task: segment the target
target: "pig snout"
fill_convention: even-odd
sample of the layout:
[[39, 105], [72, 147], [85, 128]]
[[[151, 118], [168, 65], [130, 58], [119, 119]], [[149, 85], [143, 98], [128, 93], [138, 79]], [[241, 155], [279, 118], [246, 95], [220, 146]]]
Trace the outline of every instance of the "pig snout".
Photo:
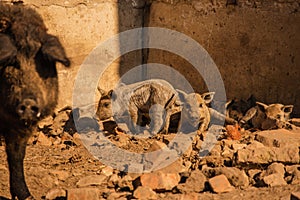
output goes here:
[[40, 111], [40, 109], [36, 101], [32, 99], [28, 98], [27, 99], [23, 99], [19, 105], [17, 107], [16, 111], [22, 121], [26, 123], [33, 122], [37, 121], [41, 114]]

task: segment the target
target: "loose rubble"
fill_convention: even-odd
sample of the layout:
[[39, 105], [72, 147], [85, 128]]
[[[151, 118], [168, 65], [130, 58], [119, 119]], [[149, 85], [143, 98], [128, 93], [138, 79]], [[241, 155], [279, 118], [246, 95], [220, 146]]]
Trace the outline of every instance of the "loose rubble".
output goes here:
[[[299, 156], [300, 138], [300, 129], [280, 129], [260, 131], [251, 131], [239, 129], [232, 125], [233, 129], [219, 127], [220, 133], [217, 137], [213, 134], [206, 133], [205, 137], [216, 137], [215, 145], [205, 156], [201, 157], [201, 149], [205, 143], [197, 134], [182, 141], [173, 139], [178, 135], [174, 133], [164, 134], [157, 134], [151, 137], [137, 137], [127, 134], [125, 128], [115, 127], [113, 132], [103, 132], [106, 138], [115, 145], [127, 151], [138, 152], [153, 152], [140, 160], [140, 166], [133, 165], [130, 167], [144, 168], [143, 162], [156, 161], [155, 170], [142, 173], [132, 173], [120, 171], [111, 166], [101, 165], [95, 165], [95, 169], [91, 169], [92, 173], [87, 176], [80, 170], [65, 171], [61, 169], [49, 170], [40, 166], [42, 173], [40, 177], [52, 183], [47, 185], [49, 189], [43, 198], [48, 200], [55, 199], [82, 200], [107, 199], [198, 199], [199, 194], [224, 194], [239, 190], [247, 190], [251, 188], [269, 188], [300, 184], [300, 160]], [[30, 145], [40, 145], [49, 148], [54, 148], [61, 152], [67, 149], [74, 149], [84, 146], [81, 139], [83, 135], [75, 132], [71, 122], [71, 111], [67, 109], [59, 113], [53, 118], [41, 123], [36, 133], [30, 141]], [[82, 156], [75, 153], [64, 158], [72, 165], [82, 161]], [[169, 156], [181, 152], [179, 157], [168, 165], [160, 167], [159, 163], [163, 161]], [[74, 178], [73, 185], [66, 187], [60, 187], [60, 183]], [[299, 190], [289, 194], [291, 199], [299, 199]], [[184, 151], [177, 147], [182, 143], [191, 142]], [[161, 148], [171, 153], [164, 155], [156, 154]], [[228, 131], [239, 134], [237, 136], [227, 137]], [[6, 165], [0, 165], [0, 172], [7, 170]], [[101, 132], [88, 132], [83, 136], [98, 134]], [[94, 163], [95, 158], [84, 161]], [[206, 145], [214, 140], [208, 140]], [[33, 167], [28, 171], [38, 169]], [[57, 165], [62, 161], [57, 160]]]

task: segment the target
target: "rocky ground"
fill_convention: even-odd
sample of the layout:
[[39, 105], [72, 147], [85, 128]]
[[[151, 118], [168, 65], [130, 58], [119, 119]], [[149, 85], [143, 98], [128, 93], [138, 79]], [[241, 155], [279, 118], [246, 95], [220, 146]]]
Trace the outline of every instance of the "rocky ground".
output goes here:
[[[126, 128], [113, 128], [109, 131], [99, 132], [90, 130], [81, 135], [76, 132], [70, 118], [70, 110], [66, 109], [58, 113], [54, 118], [50, 117], [41, 123], [29, 143], [25, 160], [25, 172], [28, 185], [33, 195], [38, 199], [69, 199], [73, 200], [114, 199], [239, 199], [300, 199], [300, 160], [299, 156], [300, 138], [300, 130], [297, 126], [290, 130], [282, 129], [263, 131], [245, 131], [232, 127], [223, 128], [217, 127], [221, 134], [212, 136], [217, 139], [216, 143], [206, 156], [201, 156], [201, 150], [205, 144], [212, 142], [211, 135], [187, 137], [191, 140], [174, 140], [175, 134], [137, 137], [126, 134]], [[144, 153], [155, 152], [138, 159], [132, 158], [131, 162], [117, 167], [130, 172], [120, 171], [102, 163], [102, 161], [117, 161], [121, 158], [111, 156], [106, 144], [97, 141], [105, 139], [126, 152]], [[0, 195], [0, 199], [10, 199], [8, 170], [4, 145], [3, 141], [0, 146]], [[100, 161], [87, 150], [92, 146], [98, 148], [104, 158]], [[159, 165], [175, 154], [181, 156], [168, 166]], [[163, 149], [169, 154], [154, 154], [158, 149]], [[188, 143], [188, 147], [182, 153], [181, 143]], [[150, 171], [155, 170], [151, 173], [136, 173], [146, 168]], [[85, 142], [93, 140], [93, 143]]]

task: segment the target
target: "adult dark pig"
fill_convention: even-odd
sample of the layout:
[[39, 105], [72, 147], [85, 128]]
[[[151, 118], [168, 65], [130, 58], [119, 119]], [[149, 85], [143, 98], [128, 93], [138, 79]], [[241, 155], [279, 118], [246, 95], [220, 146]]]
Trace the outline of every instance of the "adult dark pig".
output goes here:
[[177, 93], [169, 82], [159, 79], [152, 79], [134, 83], [129, 85], [121, 84], [122, 85], [114, 90], [107, 92], [100, 89], [101, 96], [102, 96], [99, 102], [97, 112], [100, 120], [104, 120], [113, 117], [117, 120], [125, 116], [125, 121], [129, 127], [130, 131], [134, 133], [137, 133], [141, 131], [141, 125], [150, 124], [150, 133], [155, 134], [161, 131], [167, 132], [169, 125], [170, 116], [176, 103]]
[[12, 5], [0, 3], [0, 96], [0, 116], [1, 120], [0, 129], [0, 134], [4, 136], [10, 175], [10, 191], [13, 199], [17, 198], [20, 200], [33, 198], [31, 195], [25, 182], [23, 164], [27, 142], [38, 121], [53, 113], [54, 108], [57, 104], [58, 94], [58, 82], [56, 66], [56, 61], [60, 62], [66, 66], [70, 66], [70, 62], [66, 55], [64, 49], [58, 39], [58, 38], [47, 33], [47, 30], [40, 15], [32, 9], [21, 5]]

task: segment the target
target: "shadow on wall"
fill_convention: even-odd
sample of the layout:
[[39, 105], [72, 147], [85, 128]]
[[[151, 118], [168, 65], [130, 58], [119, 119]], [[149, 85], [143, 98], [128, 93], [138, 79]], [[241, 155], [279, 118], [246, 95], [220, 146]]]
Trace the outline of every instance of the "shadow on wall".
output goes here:
[[[119, 32], [139, 27], [164, 27], [184, 33], [199, 42], [208, 52], [218, 67], [225, 85], [227, 99], [247, 99], [253, 94], [259, 101], [269, 104], [274, 103], [291, 104], [295, 105], [293, 114], [300, 117], [300, 70], [299, 66], [300, 62], [299, 55], [300, 45], [299, 34], [300, 28], [298, 24], [300, 17], [297, 8], [292, 8], [289, 3], [283, 2], [280, 9], [276, 5], [265, 3], [259, 7], [239, 1], [238, 5], [227, 5], [225, 0], [215, 3], [209, 2], [179, 0], [175, 2], [160, 0], [141, 0], [119, 0], [118, 4], [119, 26]], [[120, 76], [127, 74], [134, 67], [144, 63], [160, 63], [174, 68], [186, 78], [196, 92], [202, 93], [208, 91], [201, 77], [186, 60], [169, 52], [151, 49], [145, 49], [128, 53], [120, 58], [120, 66], [119, 70]], [[151, 77], [154, 73], [145, 68], [139, 71], [135, 71], [128, 82], [132, 82]], [[171, 72], [166, 78], [172, 78]]]

